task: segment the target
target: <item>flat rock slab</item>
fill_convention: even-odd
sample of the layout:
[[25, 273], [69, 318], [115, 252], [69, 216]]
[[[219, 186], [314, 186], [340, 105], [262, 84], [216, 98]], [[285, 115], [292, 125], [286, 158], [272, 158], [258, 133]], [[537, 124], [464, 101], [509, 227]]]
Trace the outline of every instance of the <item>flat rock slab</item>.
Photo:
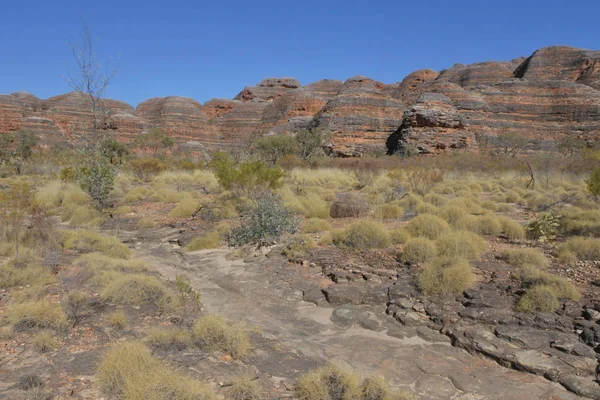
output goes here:
[[[260, 329], [262, 338], [255, 343], [255, 349], [249, 359], [259, 370], [287, 379], [295, 379], [308, 368], [330, 362], [354, 368], [364, 375], [380, 374], [386, 377], [393, 385], [414, 393], [419, 400], [502, 400], [511, 399], [572, 400], [580, 398], [558, 384], [537, 376], [504, 368], [493, 361], [472, 355], [460, 348], [451, 346], [444, 337], [435, 331], [422, 326], [406, 327], [384, 314], [388, 291], [382, 291], [385, 298], [378, 308], [369, 309], [352, 301], [345, 301], [332, 308], [318, 306], [298, 299], [306, 298], [311, 287], [322, 288], [322, 279], [313, 268], [279, 262], [274, 259], [257, 257], [246, 263], [231, 258], [230, 250], [201, 251], [183, 256], [173, 253], [155, 257], [147, 250], [138, 250], [138, 255], [147, 259], [149, 266], [172, 280], [179, 274], [186, 275], [195, 289], [201, 292], [206, 310], [221, 314], [227, 319]], [[364, 300], [365, 291], [356, 296], [348, 289], [332, 292], [328, 286], [325, 289], [340, 299], [344, 296]], [[397, 298], [410, 296], [411, 288], [399, 284], [394, 291]], [[363, 328], [371, 321], [378, 321], [379, 327], [376, 331]], [[496, 337], [493, 332], [489, 332], [492, 337], [504, 343], [510, 343]], [[312, 292], [318, 303], [318, 292]]]

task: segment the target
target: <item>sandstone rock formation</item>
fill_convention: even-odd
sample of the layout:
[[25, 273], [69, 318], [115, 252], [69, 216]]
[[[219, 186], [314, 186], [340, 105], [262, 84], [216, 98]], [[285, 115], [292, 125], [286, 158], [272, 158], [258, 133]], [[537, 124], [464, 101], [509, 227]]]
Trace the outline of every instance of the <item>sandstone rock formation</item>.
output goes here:
[[[517, 58], [508, 62], [492, 61], [468, 65], [458, 64], [439, 72], [428, 69], [414, 71], [398, 83], [386, 84], [362, 76], [352, 77], [344, 82], [336, 80], [322, 80], [302, 86], [295, 78], [266, 78], [256, 85], [246, 87], [233, 99], [212, 99], [203, 105], [193, 99], [181, 97], [154, 98], [140, 103], [136, 109], [122, 102], [105, 100], [100, 120], [102, 128], [124, 141], [130, 141], [155, 126], [169, 133], [179, 147], [206, 150], [247, 147], [254, 139], [267, 134], [281, 134], [292, 135], [302, 129], [311, 128], [322, 129], [331, 134], [334, 155], [353, 156], [386, 150], [391, 153], [407, 146], [424, 153], [459, 150], [470, 151], [478, 149], [477, 140], [512, 133], [527, 137], [532, 150], [544, 143], [572, 136], [592, 143], [600, 138], [600, 52], [560, 46], [539, 49], [527, 58]], [[46, 143], [57, 141], [79, 141], [90, 132], [91, 117], [89, 100], [81, 93], [69, 93], [44, 100], [23, 92], [0, 96], [0, 133], [26, 129], [38, 132]]]

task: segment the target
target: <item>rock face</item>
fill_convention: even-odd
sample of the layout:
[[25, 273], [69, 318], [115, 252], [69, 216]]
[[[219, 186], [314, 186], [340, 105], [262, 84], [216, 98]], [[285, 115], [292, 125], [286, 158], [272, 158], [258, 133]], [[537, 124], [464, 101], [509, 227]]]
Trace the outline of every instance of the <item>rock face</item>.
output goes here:
[[[541, 146], [544, 142], [560, 140], [569, 135], [592, 143], [600, 138], [600, 52], [560, 46], [539, 49], [527, 58], [518, 58], [507, 62], [491, 61], [467, 65], [457, 64], [440, 72], [424, 69], [413, 72], [397, 83], [385, 84], [359, 75], [344, 81], [322, 80], [302, 86], [295, 78], [266, 78], [256, 85], [246, 87], [233, 99], [213, 99], [203, 105], [193, 99], [181, 97], [154, 98], [140, 103], [136, 109], [119, 101], [105, 99], [99, 121], [102, 129], [127, 142], [154, 127], [158, 127], [171, 135], [178, 146], [195, 149], [212, 150], [246, 147], [259, 137], [268, 134], [293, 135], [301, 129], [314, 128], [323, 130], [330, 134], [333, 154], [340, 156], [359, 156], [366, 153], [386, 151], [390, 154], [400, 150], [410, 149], [423, 153], [436, 153], [449, 151], [476, 151], [486, 138], [512, 133], [527, 137], [531, 150]], [[79, 93], [69, 93], [44, 100], [23, 92], [0, 96], [0, 134], [25, 129], [38, 132], [45, 142], [83, 140], [91, 129], [90, 99]]]
[[405, 109], [404, 103], [383, 92], [385, 86], [381, 83], [365, 77], [359, 76], [348, 79], [341, 88], [337, 96], [333, 97], [315, 117], [310, 127], [324, 130], [332, 135], [334, 152], [342, 156], [354, 156], [371, 150], [384, 149], [383, 145], [386, 139], [402, 123], [402, 116]]

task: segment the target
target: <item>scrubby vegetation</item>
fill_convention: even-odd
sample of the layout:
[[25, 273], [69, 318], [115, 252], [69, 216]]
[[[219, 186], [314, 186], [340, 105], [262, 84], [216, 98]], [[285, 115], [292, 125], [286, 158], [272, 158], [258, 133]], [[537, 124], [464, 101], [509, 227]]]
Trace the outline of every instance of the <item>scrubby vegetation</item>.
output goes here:
[[[596, 172], [571, 160], [568, 169], [547, 178], [538, 176], [535, 188], [514, 163], [484, 155], [420, 158], [398, 158], [324, 159], [322, 134], [306, 130], [299, 138], [272, 136], [234, 156], [216, 152], [206, 159], [162, 144], [157, 132], [151, 144], [137, 143], [139, 153], [125, 151], [118, 143], [103, 140], [103, 161], [93, 165], [75, 153], [58, 161], [45, 161], [43, 173], [29, 174], [29, 158], [21, 163], [19, 176], [14, 164], [0, 181], [0, 287], [8, 300], [0, 302], [1, 338], [10, 338], [49, 358], [86, 343], [83, 337], [110, 336], [110, 341], [93, 343], [106, 348], [98, 368], [98, 384], [109, 398], [253, 399], [266, 398], [260, 379], [245, 375], [228, 381], [217, 394], [200, 380], [199, 371], [173, 368], [195, 351], [241, 370], [267, 347], [249, 329], [212, 313], [188, 278], [174, 272], [171, 281], [153, 272], [165, 250], [186, 261], [211, 253], [266, 261], [261, 266], [283, 280], [293, 276], [320, 280], [319, 295], [332, 285], [383, 285], [394, 282], [410, 287], [411, 297], [424, 302], [467, 301], [492, 285], [510, 299], [509, 307], [525, 321], [553, 311], [565, 316], [568, 308], [591, 303], [600, 251], [600, 214], [594, 189]], [[295, 394], [301, 399], [409, 399], [410, 395], [394, 392], [381, 377], [364, 378], [336, 367], [326, 367], [301, 376]], [[287, 284], [276, 289], [292, 302], [309, 292], [287, 293]], [[210, 378], [215, 381], [226, 367], [221, 363]], [[410, 313], [422, 313], [418, 303], [410, 304]], [[146, 239], [158, 245], [148, 251]], [[185, 254], [206, 248], [215, 251]], [[145, 260], [136, 259], [142, 251]]]

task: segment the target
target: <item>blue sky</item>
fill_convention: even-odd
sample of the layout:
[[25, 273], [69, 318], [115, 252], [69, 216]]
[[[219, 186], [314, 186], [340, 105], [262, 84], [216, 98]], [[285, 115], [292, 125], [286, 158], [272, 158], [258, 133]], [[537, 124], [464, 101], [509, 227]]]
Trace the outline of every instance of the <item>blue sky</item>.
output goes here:
[[565, 1], [561, 0], [501, 2], [480, 0], [380, 1], [362, 2], [350, 1], [230, 1], [174, 0], [157, 2], [120, 0], [90, 1], [4, 1], [0, 15], [0, 93], [27, 91], [44, 98], [70, 91], [63, 76], [76, 72], [68, 41], [79, 38], [83, 20], [89, 25], [100, 59], [119, 58], [118, 72], [108, 91], [108, 97], [125, 101], [135, 106], [147, 98], [174, 95], [191, 97], [203, 102], [211, 98], [232, 98], [246, 85], [253, 85], [266, 77], [293, 76], [305, 84], [324, 78], [341, 79], [360, 74], [388, 83], [398, 82], [411, 71], [422, 68], [444, 69], [458, 62], [463, 64], [488, 60], [505, 60], [530, 55], [536, 48], [557, 44], [600, 50], [600, 37], [597, 32], [600, 0]]

